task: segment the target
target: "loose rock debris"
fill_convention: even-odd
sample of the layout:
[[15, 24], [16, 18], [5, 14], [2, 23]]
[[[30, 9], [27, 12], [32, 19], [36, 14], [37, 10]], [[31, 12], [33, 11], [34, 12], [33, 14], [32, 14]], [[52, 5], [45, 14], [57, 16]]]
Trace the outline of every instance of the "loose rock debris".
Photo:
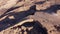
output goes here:
[[60, 0], [0, 0], [0, 34], [60, 34]]

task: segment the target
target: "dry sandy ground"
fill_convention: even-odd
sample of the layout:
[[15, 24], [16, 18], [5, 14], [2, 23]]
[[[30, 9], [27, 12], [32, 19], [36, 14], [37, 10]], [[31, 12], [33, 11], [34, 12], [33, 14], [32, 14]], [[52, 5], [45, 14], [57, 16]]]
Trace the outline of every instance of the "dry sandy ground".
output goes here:
[[[60, 34], [60, 0], [47, 0], [49, 1], [45, 0], [0, 0], [0, 34]], [[32, 19], [35, 21], [30, 20], [26, 20], [28, 19]], [[25, 20], [25, 21], [24, 22], [24, 20]], [[22, 21], [22, 22], [21, 23], [21, 21]], [[22, 25], [21, 26], [21, 24], [22, 24]], [[15, 26], [16, 25], [18, 26]]]

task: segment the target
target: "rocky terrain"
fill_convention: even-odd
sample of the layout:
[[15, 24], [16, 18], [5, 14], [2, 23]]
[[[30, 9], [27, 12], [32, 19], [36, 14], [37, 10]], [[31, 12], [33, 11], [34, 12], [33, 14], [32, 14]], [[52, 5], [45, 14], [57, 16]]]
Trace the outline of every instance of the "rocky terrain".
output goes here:
[[60, 0], [0, 0], [0, 34], [60, 34]]

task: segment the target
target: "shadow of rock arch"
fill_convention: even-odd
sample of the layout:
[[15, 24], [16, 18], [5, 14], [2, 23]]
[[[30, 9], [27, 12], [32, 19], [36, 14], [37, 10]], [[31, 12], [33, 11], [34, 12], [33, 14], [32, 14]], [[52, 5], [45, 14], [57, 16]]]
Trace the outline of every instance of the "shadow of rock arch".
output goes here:
[[57, 13], [57, 9], [58, 11], [60, 9], [60, 5], [53, 5], [48, 8], [44, 10], [40, 10], [38, 11], [45, 12], [50, 14], [54, 13]]
[[[37, 21], [33, 21], [33, 22], [28, 23], [30, 22], [28, 22], [21, 25], [22, 26], [29, 27], [34, 26], [32, 27], [34, 28], [29, 31], [27, 30], [29, 29], [26, 30], [28, 34], [48, 34], [47, 31], [48, 30], [44, 27], [43, 26], [42, 24]], [[19, 26], [18, 25], [18, 27], [19, 27]]]
[[[9, 14], [12, 15], [16, 18], [12, 20], [10, 20], [7, 16], [7, 18], [1, 21], [0, 22], [0, 31], [7, 29], [7, 28], [12, 26], [25, 19], [25, 16], [26, 18], [29, 14], [30, 15], [34, 14], [36, 10], [36, 6], [34, 5], [32, 6], [31, 6], [29, 10], [20, 12], [21, 13], [13, 13]], [[5, 14], [2, 16], [1, 17], [5, 16]], [[9, 26], [7, 25], [10, 24]]]

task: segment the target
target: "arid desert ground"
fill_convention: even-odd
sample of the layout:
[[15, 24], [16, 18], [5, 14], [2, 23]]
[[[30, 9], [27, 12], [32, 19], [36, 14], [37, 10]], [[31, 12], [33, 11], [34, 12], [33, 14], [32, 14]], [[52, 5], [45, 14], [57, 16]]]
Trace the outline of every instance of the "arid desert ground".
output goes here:
[[0, 0], [0, 34], [60, 34], [60, 0]]

